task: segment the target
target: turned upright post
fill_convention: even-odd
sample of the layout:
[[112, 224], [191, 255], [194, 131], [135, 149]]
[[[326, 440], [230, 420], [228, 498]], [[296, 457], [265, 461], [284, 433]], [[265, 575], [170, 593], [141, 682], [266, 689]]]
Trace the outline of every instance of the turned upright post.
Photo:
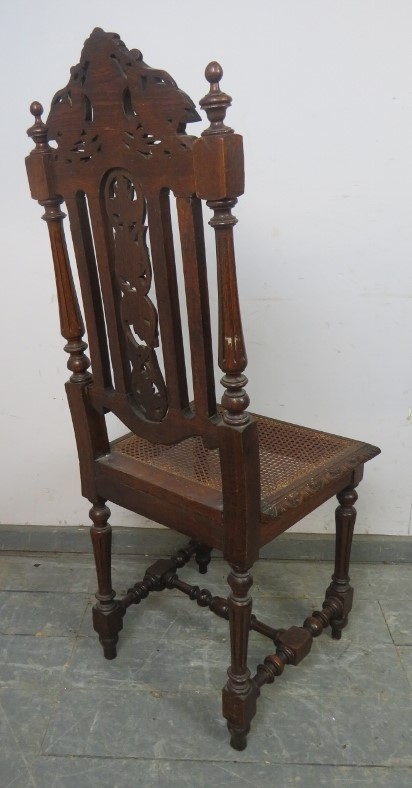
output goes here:
[[54, 266], [59, 309], [61, 334], [66, 340], [65, 350], [69, 355], [67, 366], [72, 373], [70, 380], [83, 385], [92, 379], [88, 369], [91, 363], [85, 354], [88, 345], [83, 341], [85, 330], [77, 298], [68, 256], [63, 224], [65, 216], [60, 207], [63, 199], [54, 193], [52, 162], [53, 151], [47, 141], [47, 126], [42, 122], [43, 106], [38, 102], [33, 102], [29, 109], [34, 118], [34, 123], [27, 132], [35, 143], [35, 147], [26, 159], [26, 163], [32, 195], [46, 209], [43, 218], [48, 226]]
[[225, 124], [226, 113], [232, 98], [219, 87], [223, 71], [218, 63], [212, 62], [206, 67], [205, 76], [209, 84], [209, 91], [200, 101], [200, 105], [207, 115], [209, 125], [193, 145], [197, 197], [205, 200], [213, 212], [210, 222], [215, 234], [218, 296], [218, 361], [223, 374], [221, 382], [224, 388], [222, 399], [223, 413], [219, 439], [224, 507], [224, 555], [242, 573], [251, 567], [258, 554], [258, 536], [260, 485], [259, 454], [256, 420], [247, 412], [249, 397], [245, 389], [247, 379], [244, 373], [247, 363], [247, 357], [242, 326], [237, 281], [233, 231], [237, 220], [231, 211], [244, 189], [243, 137]]
[[223, 71], [218, 63], [212, 62], [206, 67], [205, 76], [210, 85], [209, 92], [199, 101], [210, 123], [194, 146], [197, 193], [213, 211], [213, 216], [209, 222], [215, 232], [218, 298], [218, 364], [223, 373], [221, 382], [224, 388], [222, 399], [223, 422], [220, 428], [220, 452], [224, 506], [224, 555], [230, 563], [228, 609], [231, 640], [231, 663], [228, 670], [228, 679], [223, 691], [223, 711], [231, 736], [231, 745], [238, 750], [244, 749], [251, 720], [256, 712], [256, 686], [252, 681], [247, 663], [248, 641], [251, 623], [252, 601], [249, 593], [253, 580], [249, 570], [258, 554], [258, 532], [260, 487], [258, 441], [256, 424], [247, 411], [249, 398], [245, 390], [247, 358], [241, 319], [237, 282], [233, 232], [237, 220], [231, 212], [244, 189], [243, 148], [242, 137], [225, 124], [226, 111], [231, 104], [231, 97], [220, 90]]
[[53, 151], [47, 141], [48, 129], [42, 120], [43, 108], [39, 102], [32, 102], [30, 110], [35, 120], [27, 132], [36, 144], [26, 160], [27, 171], [32, 195], [45, 209], [43, 217], [48, 227], [52, 252], [58, 300], [61, 334], [66, 341], [65, 350], [69, 355], [67, 365], [72, 375], [65, 386], [73, 417], [79, 450], [90, 458], [90, 466], [84, 465], [81, 469], [83, 494], [87, 496], [93, 504], [90, 514], [92, 520], [91, 535], [98, 579], [97, 602], [93, 610], [94, 627], [98, 632], [106, 657], [110, 659], [116, 655], [116, 644], [122, 624], [123, 610], [117, 605], [111, 579], [111, 547], [112, 531], [108, 519], [110, 512], [101, 498], [96, 495], [93, 474], [90, 470], [94, 457], [108, 451], [108, 441], [104, 418], [90, 407], [86, 393], [87, 385], [93, 381], [89, 370], [90, 362], [85, 353], [87, 345], [83, 338], [85, 330], [74, 284], [66, 242], [63, 223], [65, 215], [61, 209], [62, 198], [55, 193], [53, 178]]
[[212, 191], [216, 191], [216, 199], [207, 198], [207, 204], [215, 213], [209, 223], [215, 231], [217, 266], [217, 278], [219, 307], [218, 346], [218, 364], [224, 374], [221, 382], [225, 389], [222, 399], [224, 421], [229, 424], [241, 425], [247, 423], [249, 417], [246, 410], [249, 404], [249, 398], [244, 388], [248, 380], [243, 373], [247, 365], [247, 358], [243, 334], [237, 284], [233, 232], [233, 228], [237, 221], [231, 210], [237, 204], [237, 195], [242, 193], [244, 188], [243, 170], [243, 150], [240, 137], [224, 123], [227, 109], [231, 104], [231, 97], [222, 91], [219, 84], [224, 72], [218, 63], [212, 62], [206, 67], [205, 76], [210, 85], [209, 93], [200, 100], [200, 105], [206, 112], [210, 125], [202, 134], [202, 138], [211, 138], [209, 148], [214, 147], [216, 156], [224, 159], [242, 156], [238, 168], [228, 165], [224, 168], [217, 167], [213, 174], [219, 182], [224, 170], [238, 177], [238, 182], [212, 184]]

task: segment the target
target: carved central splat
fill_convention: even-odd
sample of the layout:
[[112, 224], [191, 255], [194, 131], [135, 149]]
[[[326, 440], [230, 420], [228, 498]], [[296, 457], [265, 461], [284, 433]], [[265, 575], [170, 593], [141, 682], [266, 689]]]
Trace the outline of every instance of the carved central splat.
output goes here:
[[105, 205], [114, 243], [114, 269], [118, 283], [120, 320], [127, 342], [128, 353], [132, 367], [131, 385], [134, 399], [139, 408], [147, 418], [157, 421], [162, 419], [167, 409], [166, 387], [157, 359], [154, 348], [158, 346], [158, 315], [153, 303], [148, 296], [152, 280], [152, 273], [148, 247], [146, 241], [147, 227], [145, 223], [146, 213], [146, 203], [141, 189], [134, 184], [130, 175], [122, 170], [115, 170], [110, 173], [104, 189]]

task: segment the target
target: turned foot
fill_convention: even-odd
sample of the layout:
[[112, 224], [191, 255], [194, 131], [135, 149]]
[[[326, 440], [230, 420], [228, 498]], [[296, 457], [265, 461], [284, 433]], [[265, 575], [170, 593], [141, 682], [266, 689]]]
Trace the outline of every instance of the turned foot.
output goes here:
[[342, 630], [347, 626], [348, 622], [348, 616], [344, 617], [346, 618], [340, 619], [335, 619], [331, 621], [331, 635], [333, 639], [340, 640], [342, 636]]
[[119, 639], [118, 634], [122, 628], [125, 609], [116, 602], [110, 610], [102, 609], [98, 602], [93, 608], [93, 628], [98, 633], [100, 642], [103, 648], [104, 657], [109, 660], [114, 659], [117, 654], [116, 645]]
[[211, 560], [211, 556], [212, 548], [204, 544], [199, 544], [196, 549], [195, 558], [197, 564], [199, 569], [199, 574], [206, 574], [208, 565]]
[[103, 648], [103, 652], [105, 659], [110, 660], [115, 659], [117, 655], [117, 650], [116, 645], [118, 641], [118, 634], [111, 639], [106, 639], [99, 636], [99, 640]]
[[238, 751], [242, 751], [246, 748], [247, 744], [247, 735], [250, 730], [250, 725], [245, 729], [236, 728], [229, 723], [228, 724], [228, 729], [231, 736], [230, 739], [230, 746], [234, 749]]
[[113, 660], [117, 655], [117, 651], [116, 644], [118, 640], [118, 636], [117, 635], [115, 641], [103, 641], [100, 637], [99, 640], [103, 647], [103, 651], [104, 657], [108, 660]]

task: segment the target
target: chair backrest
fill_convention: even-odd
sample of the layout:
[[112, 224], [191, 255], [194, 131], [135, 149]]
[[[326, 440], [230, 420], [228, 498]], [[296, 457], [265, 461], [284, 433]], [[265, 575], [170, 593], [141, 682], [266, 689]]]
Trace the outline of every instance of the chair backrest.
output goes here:
[[[44, 206], [52, 243], [59, 297], [62, 332], [66, 338], [72, 379], [90, 383], [82, 338], [83, 328], [67, 257], [60, 203], [66, 203], [79, 275], [93, 374], [90, 399], [101, 410], [111, 410], [133, 431], [155, 442], [169, 443], [194, 434], [200, 435], [211, 445], [217, 445], [216, 428], [223, 418], [229, 424], [246, 424], [248, 399], [244, 389], [246, 359], [238, 300], [233, 242], [234, 219], [231, 210], [244, 185], [242, 139], [223, 123], [231, 98], [219, 90], [220, 66], [212, 62], [205, 71], [211, 90], [201, 101], [211, 124], [199, 139], [186, 134], [186, 124], [200, 119], [193, 103], [166, 72], [148, 67], [138, 50], [129, 51], [117, 35], [96, 28], [85, 43], [79, 64], [71, 69], [69, 84], [55, 95], [45, 126], [40, 118], [42, 108], [36, 101], [31, 108], [36, 120], [29, 132], [37, 145], [26, 161], [33, 196]], [[207, 200], [215, 215], [210, 222], [216, 233], [219, 312], [219, 364], [224, 374], [223, 417], [216, 406], [207, 276], [201, 200]], [[186, 299], [193, 379], [194, 404], [189, 403], [170, 204], [171, 198], [176, 200]], [[163, 355], [164, 377], [156, 353], [160, 334]], [[154, 278], [156, 307], [151, 297]]]

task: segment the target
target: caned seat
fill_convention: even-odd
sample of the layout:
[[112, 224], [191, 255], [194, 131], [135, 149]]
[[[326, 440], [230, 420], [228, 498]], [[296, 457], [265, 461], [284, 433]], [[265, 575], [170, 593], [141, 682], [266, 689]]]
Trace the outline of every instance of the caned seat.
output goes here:
[[[375, 449], [367, 444], [354, 440], [253, 414], [257, 424], [259, 447], [260, 477], [260, 518], [261, 526], [278, 523], [279, 533], [286, 529], [284, 514], [305, 502], [310, 507], [311, 498], [323, 490], [329, 498], [328, 485], [340, 483], [351, 470], [375, 455]], [[210, 509], [209, 517], [218, 523], [215, 539], [219, 539], [219, 525], [222, 519], [223, 503], [221, 469], [218, 449], [208, 449], [200, 437], [192, 437], [173, 445], [154, 444], [136, 435], [130, 433], [111, 442], [109, 454], [99, 460], [100, 465], [120, 470], [134, 478], [145, 480], [148, 475], [155, 480], [159, 487], [172, 490], [184, 500], [188, 497], [202, 506], [207, 505]], [[260, 544], [267, 542], [265, 528], [261, 527]]]
[[[68, 84], [54, 95], [46, 124], [40, 102], [30, 105], [34, 123], [28, 132], [35, 144], [26, 162], [32, 196], [42, 205], [49, 232], [57, 289], [60, 323], [71, 374], [66, 388], [78, 449], [82, 493], [90, 502], [91, 531], [98, 585], [92, 619], [107, 659], [113, 659], [126, 610], [155, 591], [174, 588], [230, 623], [231, 655], [222, 704], [234, 748], [243, 750], [262, 686], [280, 676], [287, 664], [297, 665], [309, 652], [313, 640], [328, 626], [337, 639], [348, 622], [353, 596], [348, 573], [358, 485], [362, 478], [364, 463], [380, 452], [372, 445], [249, 413], [245, 371], [247, 362], [236, 276], [233, 209], [244, 190], [243, 141], [224, 120], [232, 99], [219, 88], [223, 71], [216, 61], [207, 66], [208, 93], [199, 101], [209, 124], [198, 137], [187, 133], [186, 126], [201, 120], [193, 102], [164, 70], [148, 67], [138, 49], [129, 50], [117, 35], [96, 28], [86, 41], [78, 64], [72, 67]], [[279, 630], [252, 614], [251, 569], [262, 547], [333, 496], [337, 494], [335, 568], [321, 610], [315, 611], [301, 625]], [[117, 598], [111, 580], [111, 529], [106, 501], [112, 501], [190, 537], [188, 544], [168, 559], [158, 559], [123, 597]], [[194, 555], [201, 573], [206, 573], [212, 549], [221, 550], [230, 567], [228, 599], [182, 581], [178, 572]], [[216, 395], [208, 277], [217, 268], [218, 327], [218, 364], [223, 373], [221, 399]], [[266, 635], [276, 647], [252, 673], [247, 662], [250, 630]], [[203, 205], [212, 213], [209, 221], [216, 245], [216, 260], [206, 262]], [[66, 243], [63, 204], [68, 216], [79, 280], [79, 293], [75, 287]], [[186, 300], [192, 380], [188, 381], [180, 306]], [[105, 418], [112, 411], [129, 432], [110, 443]], [[184, 286], [179, 288], [177, 266], [180, 256]], [[177, 223], [172, 223], [172, 204], [176, 207]], [[86, 353], [84, 313], [90, 357]], [[161, 344], [163, 368], [157, 355]]]

